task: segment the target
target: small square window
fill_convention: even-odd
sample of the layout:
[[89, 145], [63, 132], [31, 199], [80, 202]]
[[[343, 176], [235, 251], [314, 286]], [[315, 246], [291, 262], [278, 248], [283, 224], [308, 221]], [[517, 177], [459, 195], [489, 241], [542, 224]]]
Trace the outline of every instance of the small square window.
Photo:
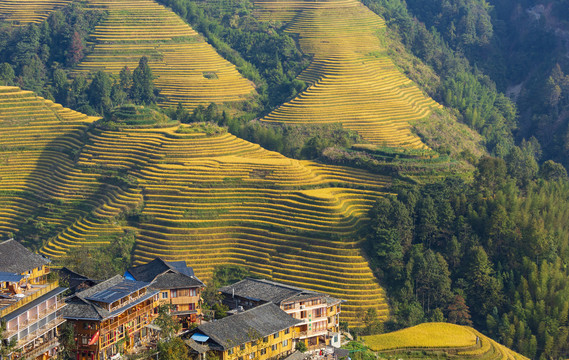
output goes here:
[[245, 350], [246, 345], [245, 344], [241, 344], [240, 346], [240, 350]]
[[274, 334], [274, 339], [277, 339], [279, 337], [279, 333], [278, 332]]
[[278, 345], [277, 344], [273, 344], [275, 345], [272, 345], [272, 351], [276, 351], [278, 349]]
[[168, 293], [166, 292], [162, 292], [162, 297], [163, 299], [168, 298]]
[[284, 347], [288, 346], [288, 340], [289, 339], [285, 340], [282, 342], [282, 346]]
[[288, 328], [284, 330], [284, 334], [286, 335], [290, 333], [290, 329]]

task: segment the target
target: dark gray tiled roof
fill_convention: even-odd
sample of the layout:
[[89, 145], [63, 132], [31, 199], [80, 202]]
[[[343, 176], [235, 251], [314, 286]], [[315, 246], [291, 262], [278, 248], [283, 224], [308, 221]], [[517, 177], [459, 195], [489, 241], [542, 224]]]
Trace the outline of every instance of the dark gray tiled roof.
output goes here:
[[134, 279], [140, 281], [152, 282], [157, 276], [171, 269], [166, 262], [159, 258], [156, 258], [148, 263], [130, 268], [126, 271], [131, 274]]
[[257, 301], [266, 302], [271, 302], [280, 305], [283, 301], [294, 298], [298, 300], [306, 298], [306, 299], [326, 295], [315, 292], [284, 284], [263, 279], [244, 278], [245, 279], [234, 284], [220, 288], [219, 291], [227, 295], [233, 295]]
[[156, 258], [148, 263], [134, 267], [132, 267], [127, 270], [136, 280], [141, 281], [151, 282], [155, 280], [157, 276], [169, 271], [183, 274], [189, 277], [195, 277], [193, 269], [186, 264], [185, 261], [167, 262], [160, 258]]
[[127, 271], [135, 280], [139, 281], [152, 282], [152, 287], [161, 290], [165, 289], [188, 288], [206, 286], [199, 279], [194, 276], [193, 268], [187, 266], [187, 265], [184, 261], [170, 262], [166, 262], [160, 258], [156, 258], [148, 263], [134, 267], [129, 268]]
[[75, 272], [65, 267], [62, 268], [56, 270], [58, 273], [61, 281], [66, 282], [68, 287], [73, 291], [78, 287], [84, 286], [91, 287], [98, 282], [85, 276]]
[[194, 277], [190, 277], [184, 274], [167, 272], [156, 277], [156, 278], [151, 284], [152, 288], [161, 290], [166, 289], [174, 289], [187, 288], [200, 287], [205, 286], [201, 281]]
[[32, 252], [15, 240], [11, 239], [0, 243], [0, 271], [5, 272], [17, 273], [20, 274], [50, 263], [50, 261], [42, 256]]
[[215, 321], [200, 325], [196, 331], [202, 333], [210, 337], [214, 342], [227, 349], [273, 334], [277, 332], [294, 326], [302, 321], [293, 318], [282, 310], [276, 305], [272, 303], [267, 303], [246, 311]]

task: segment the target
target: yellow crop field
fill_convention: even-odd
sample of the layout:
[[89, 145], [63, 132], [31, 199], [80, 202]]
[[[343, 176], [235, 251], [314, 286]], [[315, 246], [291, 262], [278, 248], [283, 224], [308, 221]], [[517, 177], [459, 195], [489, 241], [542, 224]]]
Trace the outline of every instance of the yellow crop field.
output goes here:
[[103, 245], [100, 235], [117, 234], [127, 229], [114, 220], [119, 214], [141, 205], [141, 220], [136, 229], [135, 260], [141, 262], [160, 256], [169, 260], [186, 260], [201, 278], [208, 279], [217, 264], [238, 264], [248, 266], [253, 273], [267, 278], [325, 292], [348, 301], [343, 308], [345, 319], [359, 325], [356, 313], [359, 308], [375, 308], [383, 319], [389, 314], [384, 292], [379, 285], [362, 253], [355, 234], [366, 218], [366, 214], [378, 197], [383, 196], [390, 179], [364, 171], [291, 159], [225, 133], [213, 136], [195, 132], [190, 134], [176, 133], [176, 127], [156, 129], [126, 129], [110, 131], [93, 128], [88, 134], [89, 139], [78, 156], [76, 165], [82, 168], [121, 169], [136, 179], [137, 187], [130, 190], [116, 189], [98, 198], [96, 207], [86, 216], [81, 216], [45, 244], [41, 251], [54, 259], [63, 256], [72, 248], [83, 245], [94, 246]]
[[409, 122], [426, 117], [434, 107], [440, 106], [423, 93], [399, 71], [385, 53], [377, 33], [384, 26], [384, 21], [357, 0], [335, 0], [318, 2], [289, 0], [256, 0], [256, 15], [262, 19], [286, 22], [285, 31], [298, 36], [302, 52], [312, 55], [314, 59], [308, 68], [298, 77], [310, 86], [295, 98], [279, 107], [261, 120], [274, 123], [309, 124], [342, 123], [345, 128], [356, 131], [366, 140], [376, 145], [398, 147], [427, 148], [411, 130]]
[[419, 325], [390, 333], [378, 335], [364, 336], [364, 342], [371, 350], [388, 353], [395, 352], [403, 352], [415, 350], [420, 350], [427, 353], [431, 351], [435, 352], [448, 351], [449, 355], [461, 358], [484, 359], [527, 359], [527, 358], [505, 347], [470, 327], [446, 323], [424, 323]]
[[154, 75], [156, 87], [160, 89], [160, 94], [167, 99], [160, 104], [163, 106], [176, 106], [179, 102], [190, 110], [200, 105], [207, 105], [214, 102], [219, 104], [245, 100], [255, 92], [253, 84], [239, 74], [234, 65], [224, 59], [187, 24], [169, 9], [151, 0], [87, 0], [87, 8], [107, 11], [108, 15], [96, 28], [90, 39], [94, 44], [94, 50], [78, 65], [77, 73], [88, 73], [101, 70], [117, 74], [126, 65], [133, 71], [142, 56], [147, 56]]
[[16, 87], [0, 86], [0, 193], [11, 195], [0, 197], [0, 234], [5, 235], [17, 231], [19, 222], [34, 212], [41, 204], [42, 199], [51, 198], [63, 201], [79, 201], [88, 197], [94, 192], [96, 176], [84, 173], [74, 168], [69, 154], [79, 149], [81, 143], [79, 138], [96, 119], [67, 109], [35, 95], [29, 91], [23, 91]]
[[68, 5], [73, 0], [0, 0], [0, 20], [16, 25], [26, 25], [32, 23], [39, 23], [46, 19], [52, 11], [56, 10], [61, 7]]

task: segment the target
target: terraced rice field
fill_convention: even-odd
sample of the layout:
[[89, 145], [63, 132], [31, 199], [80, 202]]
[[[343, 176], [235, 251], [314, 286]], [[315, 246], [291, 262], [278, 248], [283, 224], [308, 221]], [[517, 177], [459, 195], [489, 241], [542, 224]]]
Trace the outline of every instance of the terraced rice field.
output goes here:
[[70, 248], [83, 244], [99, 245], [96, 235], [101, 229], [113, 234], [122, 231], [109, 220], [134, 203], [143, 204], [141, 221], [137, 229], [135, 256], [137, 262], [143, 262], [159, 256], [169, 260], [187, 260], [201, 278], [208, 279], [217, 264], [235, 264], [249, 266], [256, 275], [324, 292], [348, 300], [343, 311], [346, 319], [358, 324], [355, 314], [357, 309], [375, 307], [383, 318], [388, 312], [383, 290], [379, 286], [362, 254], [354, 233], [376, 199], [382, 195], [388, 180], [364, 171], [290, 159], [228, 134], [208, 136], [204, 133], [180, 134], [174, 127], [159, 129], [134, 129], [117, 132], [96, 129], [89, 133], [89, 140], [78, 160], [80, 166], [121, 169], [137, 178], [139, 191], [126, 191], [93, 212], [93, 217], [81, 219], [54, 238], [41, 251], [53, 257], [63, 256]]
[[363, 138], [376, 145], [398, 147], [427, 148], [411, 130], [409, 122], [427, 116], [433, 108], [439, 105], [420, 91], [414, 84], [399, 71], [385, 53], [378, 36], [378, 31], [385, 26], [384, 21], [357, 0], [300, 1], [290, 0], [255, 0], [256, 14], [260, 19], [286, 22], [284, 30], [298, 37], [302, 52], [313, 56], [313, 62], [298, 78], [310, 84], [307, 89], [292, 100], [276, 109], [261, 120], [274, 123], [342, 123], [345, 128], [358, 131]]
[[69, 4], [73, 0], [0, 0], [0, 20], [11, 23], [15, 25], [26, 25], [32, 23], [39, 23], [45, 20], [51, 12]]
[[514, 360], [527, 358], [507, 348], [470, 327], [444, 323], [425, 323], [419, 325], [394, 332], [380, 335], [365, 336], [364, 341], [371, 349], [385, 355], [393, 354], [399, 358], [406, 358], [405, 353], [416, 351], [424, 352], [422, 357], [432, 355], [438, 358], [442, 352], [449, 358], [462, 358], [486, 360], [498, 360], [503, 359]]
[[90, 174], [85, 174], [74, 168], [70, 155], [81, 147], [81, 137], [95, 118], [67, 109], [35, 95], [29, 91], [23, 91], [16, 87], [0, 87], [0, 195], [0, 234], [5, 235], [11, 232], [16, 232], [21, 221], [34, 212], [39, 205], [37, 199], [55, 199], [66, 202], [80, 201], [90, 196], [94, 190], [96, 177]]
[[234, 65], [225, 60], [188, 25], [179, 17], [167, 8], [151, 0], [87, 0], [88, 8], [108, 11], [108, 16], [97, 27], [90, 40], [95, 44], [94, 49], [78, 67], [77, 71], [86, 73], [102, 70], [117, 74], [125, 65], [134, 70], [142, 56], [147, 56], [154, 75], [156, 87], [166, 99], [161, 105], [166, 106], [176, 106], [179, 102], [190, 110], [200, 105], [207, 105], [213, 102], [218, 104], [246, 100], [254, 91], [253, 84], [239, 74]]

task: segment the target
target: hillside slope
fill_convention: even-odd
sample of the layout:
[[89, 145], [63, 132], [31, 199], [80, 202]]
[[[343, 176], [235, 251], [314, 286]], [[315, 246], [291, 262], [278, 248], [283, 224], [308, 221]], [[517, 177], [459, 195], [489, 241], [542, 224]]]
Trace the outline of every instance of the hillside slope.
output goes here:
[[281, 106], [265, 117], [262, 121], [290, 123], [326, 123], [341, 122], [345, 128], [358, 131], [364, 139], [376, 145], [398, 147], [426, 148], [419, 138], [411, 132], [409, 121], [426, 117], [432, 108], [439, 105], [427, 97], [408, 79], [399, 71], [387, 56], [379, 38], [379, 31], [385, 26], [383, 20], [356, 0], [335, 0], [318, 2], [281, 0], [267, 1], [260, 0], [255, 2], [257, 16], [262, 19], [286, 22], [285, 31], [298, 36], [302, 51], [313, 56], [312, 64], [298, 77], [310, 85], [307, 89], [289, 102]]
[[126, 65], [133, 71], [142, 56], [147, 56], [155, 78], [154, 82], [160, 93], [166, 99], [160, 105], [167, 106], [176, 106], [179, 102], [189, 109], [202, 105], [206, 106], [213, 102], [218, 104], [245, 100], [255, 93], [253, 84], [239, 74], [234, 65], [225, 60], [188, 25], [169, 9], [151, 0], [139, 0], [135, 2], [128, 0], [89, 0], [86, 5], [87, 9], [107, 10], [109, 14], [97, 27], [90, 40], [95, 44], [93, 51], [78, 65], [77, 73], [86, 73], [101, 70], [117, 74]]
[[419, 325], [394, 332], [380, 335], [365, 336], [364, 341], [371, 350], [378, 351], [383, 356], [393, 356], [404, 359], [408, 357], [413, 358], [413, 352], [420, 351], [424, 357], [429, 355], [439, 357], [443, 355], [450, 358], [489, 359], [527, 359], [527, 358], [507, 348], [470, 327], [446, 323], [424, 323]]
[[64, 214], [67, 210], [76, 215], [80, 210], [82, 202], [88, 201], [97, 191], [100, 185], [95, 182], [96, 177], [82, 172], [74, 168], [72, 158], [82, 145], [82, 137], [92, 122], [97, 119], [71, 110], [39, 97], [28, 91], [23, 91], [16, 87], [0, 87], [0, 195], [0, 234], [5, 235], [18, 231], [23, 222], [39, 208], [48, 205], [46, 200], [73, 203], [67, 209], [59, 208], [57, 219], [42, 218], [35, 220], [63, 224], [68, 220]]
[[356, 310], [375, 307], [382, 318], [388, 315], [384, 295], [360, 249], [357, 232], [365, 220], [367, 212], [377, 198], [383, 195], [389, 179], [360, 170], [291, 159], [235, 137], [212, 125], [154, 127], [152, 113], [135, 107], [126, 107], [120, 111], [122, 128], [109, 131], [103, 122], [89, 127], [94, 120], [12, 87], [5, 87], [0, 90], [4, 105], [0, 109], [0, 148], [3, 156], [0, 228], [5, 235], [29, 224], [55, 228], [56, 235], [50, 239], [25, 239], [28, 243], [39, 244], [45, 241], [41, 252], [54, 258], [64, 257], [70, 249], [81, 245], [102, 246], [130, 230], [136, 235], [135, 262], [141, 262], [160, 256], [169, 260], [186, 260], [205, 281], [211, 277], [214, 266], [222, 264], [243, 264], [260, 276], [328, 293], [348, 301], [343, 310], [347, 320], [357, 325]]
[[50, 13], [58, 9], [71, 3], [73, 0], [0, 0], [0, 20], [16, 25], [26, 25], [32, 23], [39, 23], [43, 21], [48, 17]]

